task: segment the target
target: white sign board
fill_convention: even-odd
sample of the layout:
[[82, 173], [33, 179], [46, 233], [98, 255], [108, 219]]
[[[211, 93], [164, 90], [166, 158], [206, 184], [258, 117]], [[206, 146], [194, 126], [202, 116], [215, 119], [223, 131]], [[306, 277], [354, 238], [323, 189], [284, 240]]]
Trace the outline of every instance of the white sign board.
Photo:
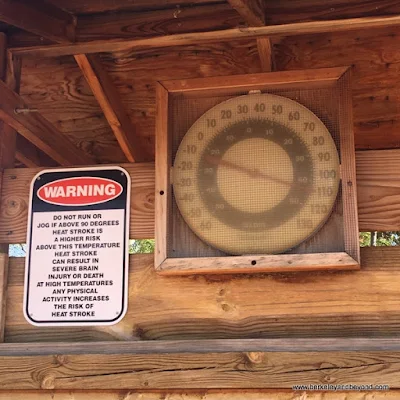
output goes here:
[[28, 322], [36, 326], [68, 326], [111, 325], [121, 320], [126, 313], [127, 305], [130, 191], [130, 178], [127, 172], [119, 167], [59, 169], [42, 171], [31, 181], [24, 296], [24, 315]]

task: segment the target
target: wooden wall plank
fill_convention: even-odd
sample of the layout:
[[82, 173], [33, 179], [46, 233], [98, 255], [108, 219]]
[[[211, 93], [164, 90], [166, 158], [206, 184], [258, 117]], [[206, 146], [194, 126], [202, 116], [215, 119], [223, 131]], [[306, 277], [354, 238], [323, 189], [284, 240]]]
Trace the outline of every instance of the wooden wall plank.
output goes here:
[[114, 11], [131, 10], [135, 11], [154, 10], [161, 8], [167, 8], [174, 9], [178, 3], [181, 7], [199, 4], [215, 3], [219, 0], [162, 0], [162, 4], [160, 4], [160, 0], [103, 0], [100, 2], [96, 0], [48, 0], [48, 2], [53, 4], [58, 7], [65, 9], [72, 13], [83, 14], [98, 13], [108, 11]]
[[[400, 172], [398, 165], [400, 149], [375, 151], [357, 152], [357, 179], [359, 222], [360, 231], [379, 230], [383, 231], [400, 230]], [[11, 169], [4, 172], [3, 195], [1, 201], [0, 224], [0, 243], [23, 243], [26, 239], [28, 199], [28, 189], [31, 179], [40, 169]], [[132, 180], [131, 207], [131, 238], [137, 239], [148, 238], [154, 238], [154, 164], [148, 163], [134, 165], [132, 164], [123, 165], [129, 172]]]
[[356, 153], [358, 205], [360, 230], [369, 231], [396, 231], [400, 229], [400, 170], [398, 166], [400, 158], [400, 152], [397, 150], [371, 151], [360, 151]]
[[349, 18], [382, 15], [394, 15], [400, 13], [400, 3], [396, 0], [337, 0], [326, 0], [322, 3], [318, 0], [296, 0], [296, 2], [290, 1], [268, 1], [266, 7], [266, 25], [290, 23], [304, 21]]
[[72, 15], [52, 5], [40, 0], [36, 0], [34, 6], [30, 0], [16, 0], [10, 1], [4, 0], [0, 0], [0, 20], [12, 25], [60, 43], [69, 43], [74, 40], [75, 32], [75, 20]]
[[265, 25], [265, 5], [263, 0], [228, 0], [228, 2], [242, 17], [250, 26], [261, 26]]
[[191, 389], [226, 388], [248, 389], [265, 388], [290, 388], [297, 384], [325, 384], [329, 383], [342, 384], [380, 384], [384, 382], [392, 388], [399, 388], [400, 361], [400, 352], [369, 352], [293, 353], [284, 352], [280, 353], [235, 353], [131, 355], [65, 355], [21, 357], [0, 357], [0, 375], [3, 389], [47, 389], [80, 390], [107, 389]]
[[27, 323], [22, 313], [24, 270], [24, 258], [11, 259], [8, 291], [5, 338], [7, 342], [51, 342], [151, 340], [252, 338], [337, 337], [383, 337], [398, 336], [400, 325], [400, 303], [399, 288], [400, 266], [400, 248], [362, 248], [360, 271], [324, 272], [211, 276], [166, 277], [156, 274], [154, 266], [154, 254], [130, 256], [129, 291], [129, 302], [127, 316], [117, 325], [100, 327], [56, 328], [35, 327]]
[[77, 41], [83, 41], [122, 38], [141, 38], [155, 36], [162, 34], [170, 34], [192, 32], [200, 32], [208, 30], [217, 30], [231, 28], [238, 26], [243, 20], [238, 13], [227, 4], [217, 4], [203, 5], [185, 7], [183, 4], [178, 8], [160, 10], [156, 10], [148, 12], [125, 12], [117, 15], [113, 14], [108, 14], [86, 15], [79, 16], [77, 23]]
[[109, 126], [99, 105], [73, 57], [60, 59], [32, 60], [23, 60], [23, 72], [21, 82], [21, 96], [26, 103], [35, 108], [66, 137], [79, 148], [92, 155], [101, 163], [122, 162], [126, 160]]
[[400, 84], [397, 78], [400, 58], [400, 50], [397, 45], [400, 32], [399, 28], [393, 28], [370, 30], [362, 30], [354, 32], [313, 35], [305, 35], [301, 37], [286, 38], [274, 46], [276, 66], [277, 70], [293, 70], [339, 66], [352, 66], [352, 75], [351, 84], [353, 95], [353, 104], [355, 143], [357, 149], [387, 149], [400, 147], [400, 128], [399, 105], [400, 99], [399, 92]]
[[43, 391], [0, 391], [0, 400], [158, 400], [162, 399], [167, 400], [273, 400], [377, 400], [398, 400], [400, 393], [396, 390], [381, 392], [377, 391], [337, 392], [311, 392], [274, 389], [270, 390], [213, 390], [204, 390], [198, 391], [194, 390], [176, 391], [172, 390], [166, 391], [113, 391], [109, 390], [95, 391], [57, 391], [51, 390]]
[[[104, 40], [120, 38], [133, 38], [157, 36], [161, 34], [169, 34], [191, 32], [200, 32], [208, 30], [220, 30], [239, 26], [243, 21], [242, 17], [226, 3], [214, 3], [210, 5], [195, 5], [191, 4], [186, 7], [183, 3], [178, 7], [142, 12], [126, 11], [117, 14], [111, 13], [79, 15], [76, 28], [76, 41], [81, 42], [93, 40]], [[18, 30], [13, 30], [9, 35], [10, 47], [18, 47], [49, 44], [53, 43], [42, 37]]]
[[146, 153], [145, 149], [135, 127], [132, 123], [124, 108], [116, 88], [109, 75], [102, 65], [100, 59], [95, 55], [89, 55], [81, 54], [74, 57], [93, 92], [120, 146], [126, 157], [129, 162], [142, 162], [151, 160], [151, 155]]
[[12, 90], [4, 83], [0, 80], [0, 104], [1, 108], [0, 113], [0, 118], [15, 129], [27, 139], [33, 143], [51, 157], [62, 165], [68, 165], [66, 166], [94, 163], [94, 159], [76, 147], [38, 112], [17, 114], [14, 109], [21, 108], [29, 108], [24, 102], [20, 96]]

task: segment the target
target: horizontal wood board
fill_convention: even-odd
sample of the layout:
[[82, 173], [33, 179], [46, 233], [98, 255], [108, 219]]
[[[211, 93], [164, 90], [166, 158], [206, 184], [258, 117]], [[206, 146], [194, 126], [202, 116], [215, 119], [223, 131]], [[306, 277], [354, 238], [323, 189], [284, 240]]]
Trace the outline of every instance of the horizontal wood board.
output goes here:
[[[358, 206], [360, 231], [378, 230], [383, 231], [400, 230], [400, 171], [398, 164], [400, 157], [400, 150], [359, 151], [356, 155], [357, 175]], [[9, 169], [4, 172], [3, 188], [1, 201], [0, 222], [0, 243], [24, 243], [26, 239], [29, 187], [30, 181], [40, 169]], [[149, 238], [154, 238], [154, 200], [155, 190], [154, 181], [155, 175], [154, 164], [150, 163], [137, 164], [122, 164], [129, 172], [132, 180], [130, 237], [134, 239]]]
[[176, 391], [172, 390], [142, 391], [118, 390], [84, 391], [37, 390], [27, 391], [0, 391], [0, 400], [163, 400], [267, 400], [373, 400], [397, 400], [400, 394], [399, 391], [394, 390], [383, 392], [376, 391], [344, 392], [307, 392], [277, 389], [265, 390], [212, 390], [194, 390]]
[[394, 389], [399, 388], [399, 352], [340, 352], [318, 353], [309, 352], [297, 353], [228, 352], [224, 353], [190, 354], [100, 355], [64, 355], [0, 357], [0, 376], [3, 389], [22, 389], [29, 390], [46, 389], [77, 390], [128, 389], [145, 390], [158, 389], [208, 389], [215, 388], [238, 389], [285, 388], [290, 389], [297, 384], [363, 384], [387, 384]]
[[348, 337], [381, 338], [397, 336], [400, 328], [400, 249], [396, 247], [378, 248], [362, 248], [361, 271], [287, 273], [246, 275], [166, 277], [155, 274], [153, 254], [130, 256], [129, 301], [127, 316], [117, 325], [100, 327], [56, 328], [33, 327], [26, 322], [22, 313], [24, 258], [12, 258], [10, 262], [7, 301], [5, 341], [14, 343], [33, 342], [59, 342], [153, 340], [251, 338]]

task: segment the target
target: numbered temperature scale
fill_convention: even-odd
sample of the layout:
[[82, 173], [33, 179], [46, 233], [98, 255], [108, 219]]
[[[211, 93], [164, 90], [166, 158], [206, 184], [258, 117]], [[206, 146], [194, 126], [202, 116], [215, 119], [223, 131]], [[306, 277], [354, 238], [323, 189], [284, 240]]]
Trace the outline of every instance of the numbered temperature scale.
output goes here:
[[297, 72], [302, 78], [302, 84], [291, 83], [294, 73], [276, 73], [230, 77], [222, 80], [212, 79], [162, 82], [158, 89], [160, 102], [157, 127], [156, 194], [156, 269], [164, 273], [218, 273], [303, 270], [318, 269], [353, 269], [359, 267], [358, 232], [355, 192], [354, 149], [351, 123], [346, 69], [329, 69]]

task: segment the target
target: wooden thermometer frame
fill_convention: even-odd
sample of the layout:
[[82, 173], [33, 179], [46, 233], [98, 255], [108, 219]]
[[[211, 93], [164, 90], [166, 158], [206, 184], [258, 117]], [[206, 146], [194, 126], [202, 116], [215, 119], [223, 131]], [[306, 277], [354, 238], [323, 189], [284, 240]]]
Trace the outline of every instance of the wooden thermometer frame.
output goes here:
[[[337, 67], [320, 69], [278, 72], [182, 80], [171, 80], [157, 83], [156, 147], [155, 218], [155, 268], [161, 274], [174, 274], [178, 275], [220, 273], [240, 273], [327, 270], [354, 270], [360, 268], [359, 235], [356, 190], [355, 150], [354, 143], [350, 83], [350, 71], [348, 67]], [[337, 114], [339, 133], [339, 153], [341, 161], [341, 182], [340, 186], [342, 198], [343, 226], [343, 242], [344, 251], [297, 254], [256, 255], [208, 257], [170, 257], [168, 253], [168, 234], [171, 221], [172, 187], [170, 179], [170, 170], [172, 166], [172, 135], [169, 122], [171, 98], [193, 98], [219, 95], [234, 96], [240, 91], [259, 90], [263, 91], [285, 90], [336, 89], [339, 84], [348, 89], [341, 91]]]

